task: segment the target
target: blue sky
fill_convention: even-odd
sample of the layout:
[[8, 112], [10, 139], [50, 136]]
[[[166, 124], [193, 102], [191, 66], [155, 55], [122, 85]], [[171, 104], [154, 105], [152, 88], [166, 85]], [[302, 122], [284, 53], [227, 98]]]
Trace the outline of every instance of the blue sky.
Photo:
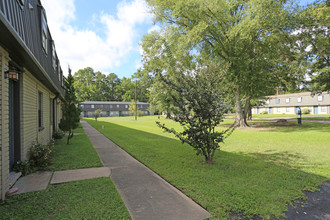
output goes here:
[[46, 10], [48, 22], [52, 36], [55, 41], [56, 50], [64, 73], [66, 74], [68, 64], [72, 68], [73, 72], [86, 67], [91, 67], [96, 71], [100, 71], [104, 73], [115, 72], [121, 79], [123, 76], [130, 77], [141, 65], [141, 51], [139, 43], [143, 36], [151, 30], [157, 27], [152, 24], [153, 17], [150, 13], [144, 0], [92, 0], [43, 0], [42, 3]]
[[[141, 50], [138, 44], [144, 35], [150, 31], [159, 27], [152, 25], [153, 16], [150, 13], [144, 0], [45, 0], [41, 1], [46, 10], [48, 22], [52, 36], [55, 41], [56, 48], [65, 76], [67, 73], [67, 67], [69, 64], [74, 72], [85, 67], [91, 67], [96, 71], [100, 71], [104, 73], [116, 73], [120, 78], [124, 77], [130, 77], [141, 65]], [[313, 0], [296, 0], [302, 5], [313, 2]]]

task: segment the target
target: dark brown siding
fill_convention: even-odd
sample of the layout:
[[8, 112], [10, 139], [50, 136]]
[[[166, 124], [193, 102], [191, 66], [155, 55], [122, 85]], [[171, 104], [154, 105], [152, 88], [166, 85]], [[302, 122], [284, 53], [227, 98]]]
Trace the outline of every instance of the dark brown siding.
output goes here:
[[[47, 74], [59, 92], [63, 93], [62, 84], [63, 77], [62, 77], [62, 72], [60, 68], [53, 68], [52, 61], [52, 47], [53, 41], [50, 33], [48, 29], [48, 47], [46, 53], [42, 47], [41, 30], [41, 14], [44, 9], [43, 8], [39, 0], [25, 0], [23, 6], [16, 0], [0, 0], [0, 14], [7, 22], [6, 26], [11, 28], [11, 33], [15, 34], [16, 39], [19, 39], [21, 45], [34, 56], [33, 58], [38, 62], [36, 66], [39, 66], [40, 71]], [[0, 35], [0, 43], [4, 44], [8, 43], [8, 39], [1, 39]], [[36, 78], [42, 78], [42, 74], [38, 73], [40, 74], [36, 74]], [[50, 80], [46, 78], [40, 80], [45, 83], [45, 81]], [[55, 63], [59, 64], [58, 59]], [[5, 47], [7, 45], [2, 45]]]

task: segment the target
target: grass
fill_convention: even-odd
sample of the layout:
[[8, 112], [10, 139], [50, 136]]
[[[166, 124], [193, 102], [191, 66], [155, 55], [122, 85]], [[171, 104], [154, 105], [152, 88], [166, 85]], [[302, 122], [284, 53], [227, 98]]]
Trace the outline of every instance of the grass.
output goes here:
[[74, 136], [70, 141], [70, 145], [66, 145], [66, 137], [61, 138], [63, 139], [56, 140], [54, 150], [54, 154], [51, 160], [51, 165], [47, 168], [53, 171], [66, 170], [86, 168], [95, 167], [99, 167], [103, 166], [98, 155], [96, 151], [93, 147], [89, 139], [82, 128], [78, 128], [74, 130]]
[[8, 197], [3, 204], [0, 204], [1, 219], [117, 219], [130, 219], [130, 216], [113, 183], [109, 178], [97, 178], [99, 179], [94, 179], [72, 182], [59, 185], [50, 185], [46, 190], [18, 195]]
[[[110, 178], [98, 178], [93, 179], [78, 181], [56, 185], [49, 185], [46, 190], [16, 195], [8, 196], [4, 202], [0, 204], [0, 219], [117, 219], [131, 219], [129, 214], [119, 194]], [[103, 166], [96, 152], [87, 136], [82, 128], [79, 128], [74, 131], [75, 135], [71, 141], [71, 145], [66, 145], [66, 138], [55, 141], [54, 154], [51, 159], [52, 163], [48, 170], [56, 171], [59, 170], [76, 169], [92, 167], [98, 167]]]
[[[120, 118], [100, 118], [97, 122], [87, 118], [88, 122], [132, 155], [204, 207], [212, 214], [214, 219], [224, 219], [232, 215], [252, 217], [256, 215], [265, 218], [284, 216], [283, 212], [287, 210], [293, 199], [304, 198], [303, 190], [315, 191], [322, 182], [329, 180], [330, 174], [329, 158], [330, 152], [328, 142], [330, 138], [330, 124], [304, 123], [300, 126], [293, 123], [286, 126], [275, 126], [277, 123], [255, 123], [254, 128], [238, 129], [222, 145], [222, 150], [215, 154], [215, 162], [211, 165], [206, 165], [201, 156], [197, 156], [190, 146], [182, 144], [170, 134], [164, 133], [155, 125], [156, 117], [143, 117], [134, 122], [130, 116]], [[158, 120], [171, 127], [180, 128], [173, 121], [162, 118]], [[227, 126], [233, 122], [228, 120], [223, 125]]]

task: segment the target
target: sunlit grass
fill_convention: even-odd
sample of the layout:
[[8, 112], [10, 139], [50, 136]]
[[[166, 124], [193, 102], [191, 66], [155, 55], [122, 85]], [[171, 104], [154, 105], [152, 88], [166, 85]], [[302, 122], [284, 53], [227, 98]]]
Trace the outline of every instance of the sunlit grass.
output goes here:
[[[196, 155], [190, 146], [181, 144], [172, 134], [164, 133], [155, 123], [156, 119], [170, 127], [180, 129], [179, 125], [163, 117], [159, 119], [155, 117], [142, 117], [135, 121], [133, 117], [107, 118], [100, 118], [97, 122], [87, 118], [88, 122], [135, 157], [210, 211], [214, 218], [226, 218], [231, 214], [242, 214], [248, 216], [256, 215], [268, 218], [272, 216], [280, 217], [292, 200], [304, 197], [302, 190], [313, 190], [324, 181], [330, 178], [329, 157], [330, 124], [303, 123], [300, 127], [294, 123], [290, 123], [286, 126], [275, 123], [254, 124], [252, 128], [238, 129], [221, 146], [221, 151], [216, 152], [213, 165], [206, 165], [202, 157]], [[220, 129], [224, 129], [234, 121], [227, 120]]]

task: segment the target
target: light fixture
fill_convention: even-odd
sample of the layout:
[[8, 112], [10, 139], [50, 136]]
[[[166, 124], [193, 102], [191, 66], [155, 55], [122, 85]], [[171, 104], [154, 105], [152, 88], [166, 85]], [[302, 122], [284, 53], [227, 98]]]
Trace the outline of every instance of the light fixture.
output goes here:
[[9, 70], [5, 72], [4, 77], [6, 79], [8, 78], [9, 80], [18, 81], [19, 79], [19, 75], [20, 71], [19, 71], [15, 68], [10, 68]]

